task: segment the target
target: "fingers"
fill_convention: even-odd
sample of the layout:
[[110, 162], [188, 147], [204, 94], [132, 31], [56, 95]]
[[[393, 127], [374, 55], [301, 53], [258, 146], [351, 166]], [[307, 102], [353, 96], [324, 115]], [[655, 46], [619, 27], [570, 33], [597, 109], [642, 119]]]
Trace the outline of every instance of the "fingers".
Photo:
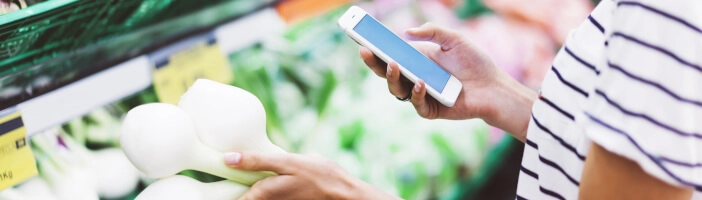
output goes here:
[[431, 23], [426, 23], [421, 26], [416, 28], [412, 28], [405, 31], [405, 34], [412, 40], [426, 41], [430, 41], [440, 45], [442, 50], [446, 51], [451, 49], [459, 44], [462, 40], [462, 36], [458, 33], [452, 30], [441, 27]]
[[295, 154], [280, 154], [264, 153], [252, 151], [246, 151], [244, 152], [232, 152], [224, 154], [224, 161], [229, 167], [249, 171], [271, 171], [280, 174], [290, 174], [294, 173], [295, 169], [298, 165], [295, 161]]
[[288, 175], [280, 175], [260, 180], [256, 183], [238, 199], [241, 200], [249, 200], [270, 199], [293, 198], [289, 195], [295, 193], [296, 185], [290, 185], [295, 183], [295, 177]]
[[410, 100], [418, 114], [422, 117], [432, 119], [436, 117], [431, 116], [431, 105], [427, 103], [426, 94], [426, 89], [425, 82], [421, 80], [419, 80], [412, 89], [412, 96]]
[[386, 68], [387, 64], [381, 59], [376, 56], [368, 49], [364, 47], [360, 47], [360, 54], [365, 63], [374, 73], [380, 77], [386, 77]]
[[374, 55], [371, 51], [364, 47], [361, 47], [360, 52], [361, 56], [366, 64], [374, 73], [380, 77], [386, 78], [391, 95], [392, 94], [399, 98], [404, 98], [408, 96], [410, 91], [409, 87], [410, 83], [407, 79], [402, 77], [400, 71], [398, 64], [394, 62], [387, 64], [381, 59]]
[[387, 67], [386, 78], [388, 86], [390, 93], [398, 98], [402, 98], [403, 99], [408, 97], [411, 90], [409, 86], [404, 80], [400, 72], [400, 68], [396, 62], [390, 62]]

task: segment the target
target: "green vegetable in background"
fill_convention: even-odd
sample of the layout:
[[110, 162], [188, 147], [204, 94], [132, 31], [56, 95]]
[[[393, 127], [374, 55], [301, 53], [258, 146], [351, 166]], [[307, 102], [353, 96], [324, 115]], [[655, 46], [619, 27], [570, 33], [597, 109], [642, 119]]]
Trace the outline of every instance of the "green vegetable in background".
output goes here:
[[350, 151], [354, 151], [358, 148], [358, 143], [366, 130], [364, 129], [362, 121], [358, 120], [348, 125], [340, 127], [338, 132], [340, 136], [339, 135], [340, 141], [340, 148]]

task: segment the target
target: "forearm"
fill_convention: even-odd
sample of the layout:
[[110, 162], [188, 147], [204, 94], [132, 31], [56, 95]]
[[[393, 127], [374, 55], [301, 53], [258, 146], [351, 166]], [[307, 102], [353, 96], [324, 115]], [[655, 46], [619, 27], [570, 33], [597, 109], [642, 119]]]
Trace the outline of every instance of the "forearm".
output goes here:
[[361, 180], [353, 177], [348, 177], [347, 180], [350, 184], [351, 188], [344, 189], [345, 191], [340, 193], [337, 199], [380, 199], [397, 200], [401, 200], [401, 198], [390, 194], [383, 191], [373, 186], [372, 185]]
[[496, 86], [490, 97], [492, 99], [487, 112], [483, 119], [489, 124], [499, 128], [509, 133], [520, 141], [524, 142], [526, 139], [526, 134], [531, 114], [533, 104], [537, 97], [537, 93], [521, 84], [517, 81], [509, 76], [505, 73], [501, 73], [495, 81]]

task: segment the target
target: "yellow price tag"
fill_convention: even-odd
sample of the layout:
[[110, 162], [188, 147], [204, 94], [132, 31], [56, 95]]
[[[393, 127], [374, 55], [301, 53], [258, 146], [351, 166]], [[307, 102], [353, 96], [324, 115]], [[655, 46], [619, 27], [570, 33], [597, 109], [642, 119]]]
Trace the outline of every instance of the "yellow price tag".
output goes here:
[[157, 95], [161, 102], [175, 104], [177, 104], [180, 98], [191, 85], [199, 78], [204, 78], [223, 83], [230, 83], [233, 78], [228, 59], [221, 51], [217, 43], [209, 44], [202, 42], [188, 49], [173, 54], [169, 59], [167, 64], [154, 72], [154, 85]]
[[26, 136], [26, 129], [24, 126], [20, 113], [17, 112], [0, 118], [0, 190], [7, 188], [19, 183], [24, 180], [38, 174], [37, 168], [33, 154], [28, 144]]

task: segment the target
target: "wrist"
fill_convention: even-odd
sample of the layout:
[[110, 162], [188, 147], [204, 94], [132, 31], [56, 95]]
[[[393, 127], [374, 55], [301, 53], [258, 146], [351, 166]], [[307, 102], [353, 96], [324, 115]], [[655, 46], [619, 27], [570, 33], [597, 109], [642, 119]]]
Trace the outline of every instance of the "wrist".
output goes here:
[[401, 198], [391, 195], [381, 190], [376, 188], [370, 184], [363, 181], [357, 178], [348, 176], [350, 177], [348, 182], [350, 183], [348, 188], [342, 192], [338, 199], [401, 199]]
[[500, 71], [500, 75], [495, 80], [492, 95], [488, 101], [489, 102], [483, 119], [489, 124], [505, 131], [509, 133], [521, 141], [525, 141], [527, 129], [531, 114], [532, 105], [537, 97], [537, 93], [531, 89], [523, 85], [505, 73]]

